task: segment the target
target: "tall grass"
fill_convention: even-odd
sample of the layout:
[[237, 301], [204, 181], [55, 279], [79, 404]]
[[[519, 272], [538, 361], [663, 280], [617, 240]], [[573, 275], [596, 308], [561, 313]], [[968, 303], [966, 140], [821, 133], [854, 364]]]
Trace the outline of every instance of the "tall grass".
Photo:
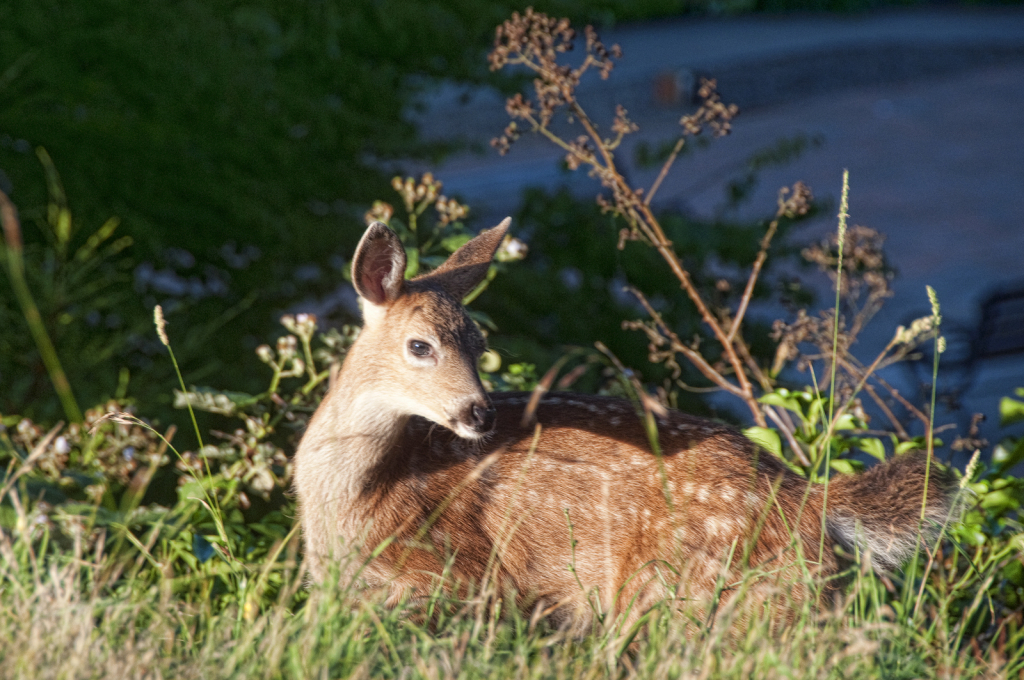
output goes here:
[[[306, 591], [293, 537], [283, 550], [287, 558], [273, 564], [285, 578], [277, 596], [256, 608], [239, 599], [218, 607], [165, 581], [137, 575], [109, 591], [96, 587], [107, 564], [105, 555], [85, 555], [78, 547], [46, 560], [37, 541], [6, 537], [0, 540], [0, 640], [0, 676], [7, 678], [309, 678], [332, 677], [429, 678], [667, 678], [829, 678], [1014, 677], [1023, 670], [1021, 630], [1003, 629], [986, 655], [959, 647], [962, 631], [938, 613], [952, 606], [954, 588], [928, 596], [930, 616], [911, 620], [895, 615], [883, 583], [864, 569], [852, 572], [850, 589], [833, 610], [797, 605], [785, 626], [779, 627], [778, 612], [790, 605], [785, 589], [772, 594], [774, 606], [754, 611], [737, 606], [722, 606], [712, 625], [692, 613], [715, 606], [715, 602], [693, 603], [679, 614], [680, 603], [667, 599], [647, 612], [642, 633], [626, 645], [621, 630], [600, 624], [579, 637], [550, 626], [534, 613], [521, 613], [510, 605], [509, 594], [491, 589], [457, 600], [439, 586], [427, 600], [383, 607], [383, 594], [335, 582]], [[748, 571], [729, 590], [761, 575]], [[990, 565], [978, 564], [978, 580]], [[944, 586], [959, 585], [951, 577]]]

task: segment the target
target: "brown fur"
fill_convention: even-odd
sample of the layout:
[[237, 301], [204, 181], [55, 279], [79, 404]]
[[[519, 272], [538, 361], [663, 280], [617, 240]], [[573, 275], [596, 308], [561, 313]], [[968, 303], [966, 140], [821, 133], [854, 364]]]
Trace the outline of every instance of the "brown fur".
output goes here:
[[[529, 394], [497, 393], [489, 396], [497, 415], [494, 430], [482, 434], [466, 414], [487, 401], [474, 367], [484, 342], [451, 291], [463, 294], [480, 280], [508, 224], [481, 234], [453, 257], [462, 273], [448, 286], [443, 272], [389, 287], [386, 278], [405, 264], [393, 245], [375, 246], [370, 260], [378, 276], [356, 284], [374, 292], [381, 303], [366, 303], [366, 326], [345, 361], [337, 381], [312, 420], [296, 456], [296, 483], [308, 560], [314, 579], [326, 577], [328, 564], [355, 549], [364, 560], [375, 547], [393, 539], [360, 575], [368, 584], [389, 589], [393, 598], [428, 593], [452, 552], [453, 577], [462, 584], [494, 578], [502, 591], [518, 593], [520, 607], [549, 606], [553, 616], [582, 631], [590, 622], [589, 593], [596, 590], [604, 608], [629, 609], [637, 616], [672, 589], [676, 598], [706, 600], [713, 592], [716, 579], [750, 565], [764, 572], [764, 587], [787, 587], [797, 600], [805, 597], [796, 555], [825, 577], [842, 568], [831, 546], [870, 549], [879, 568], [895, 568], [916, 544], [925, 457], [910, 453], [857, 477], [835, 477], [828, 491], [826, 546], [818, 563], [824, 487], [808, 484], [732, 428], [673, 411], [657, 419], [658, 457], [632, 404], [616, 398], [550, 393], [539, 402], [533, 427], [520, 425]], [[927, 515], [940, 522], [952, 496], [949, 480], [933, 465]], [[408, 341], [430, 337], [434, 363], [408, 356]], [[372, 226], [374, 244], [391, 238]], [[365, 256], [363, 239], [355, 261]]]

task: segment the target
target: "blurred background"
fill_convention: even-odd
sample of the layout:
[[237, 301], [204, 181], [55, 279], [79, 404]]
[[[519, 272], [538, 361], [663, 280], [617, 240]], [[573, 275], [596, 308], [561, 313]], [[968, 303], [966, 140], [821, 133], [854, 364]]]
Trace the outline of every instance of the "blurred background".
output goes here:
[[[172, 420], [173, 370], [152, 328], [152, 306], [162, 304], [187, 383], [257, 393], [268, 374], [252, 350], [283, 332], [277, 320], [285, 312], [314, 311], [327, 326], [359, 319], [344, 272], [374, 199], [400, 204], [390, 178], [432, 171], [450, 195], [470, 205], [469, 226], [478, 230], [511, 213], [514, 233], [530, 246], [528, 259], [499, 276], [474, 305], [494, 320], [491, 342], [508, 362], [531, 362], [542, 372], [570, 346], [602, 341], [654, 386], [666, 380], [664, 368], [647, 363], [646, 338], [621, 328], [622, 319], [642, 316], [622, 286], [633, 283], [670, 311], [681, 338], [702, 332], [693, 311], [652, 252], [614, 248], [621, 226], [595, 206], [598, 182], [564, 167], [563, 151], [527, 134], [502, 158], [488, 144], [508, 123], [503, 100], [527, 82], [513, 73], [490, 73], [485, 59], [497, 25], [522, 6], [494, 0], [323, 0], [319, 2], [201, 2], [8, 0], [0, 5], [0, 187], [19, 208], [25, 244], [26, 278], [81, 405], [116, 397], [134, 399], [143, 414]], [[937, 290], [951, 344], [940, 373], [941, 419], [965, 429], [973, 412], [998, 414], [998, 399], [1024, 383], [1024, 10], [1019, 4], [881, 2], [877, 0], [598, 0], [534, 2], [536, 9], [594, 26], [625, 53], [608, 80], [583, 81], [579, 99], [603, 123], [621, 103], [641, 129], [617, 153], [635, 183], [649, 186], [705, 76], [716, 78], [723, 100], [741, 107], [730, 137], [691, 145], [653, 203], [702, 287], [741, 286], [782, 187], [802, 179], [814, 190], [817, 207], [806, 219], [783, 226], [752, 314], [755, 356], [768, 363], [776, 349], [768, 334], [774, 319], [793, 320], [798, 306], [830, 307], [831, 283], [800, 252], [834, 231], [842, 171], [851, 170], [850, 222], [884, 233], [891, 294], [853, 352], [870, 360], [900, 325], [928, 313], [926, 283]], [[0, 278], [0, 412], [56, 421], [62, 410], [6, 275]], [[920, 402], [930, 377], [909, 364], [884, 373], [907, 397]], [[738, 421], [743, 414], [719, 396], [683, 393], [681, 406]], [[997, 422], [983, 431], [998, 440]]]

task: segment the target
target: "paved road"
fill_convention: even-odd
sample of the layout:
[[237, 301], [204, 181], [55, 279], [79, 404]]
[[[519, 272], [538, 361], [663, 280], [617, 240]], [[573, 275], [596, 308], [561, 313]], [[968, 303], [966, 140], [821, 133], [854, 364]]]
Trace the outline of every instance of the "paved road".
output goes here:
[[[936, 287], [948, 320], [976, 325], [979, 299], [993, 287], [1024, 278], [1024, 10], [917, 11], [852, 16], [752, 17], [736, 20], [679, 21], [622, 28], [603, 37], [622, 44], [626, 56], [609, 81], [596, 83], [580, 95], [592, 110], [609, 112], [617, 101], [625, 103], [643, 130], [631, 142], [669, 139], [692, 85], [701, 74], [717, 75], [723, 96], [744, 108], [730, 137], [716, 142], [714, 151], [685, 159], [659, 192], [658, 202], [711, 216], [720, 206], [724, 182], [752, 152], [783, 136], [819, 137], [821, 145], [785, 167], [768, 170], [744, 214], [761, 214], [772, 209], [777, 188], [802, 178], [821, 196], [838, 196], [843, 168], [851, 170], [851, 221], [879, 229], [888, 236], [887, 252], [901, 273], [894, 286], [896, 295], [861, 343], [865, 356], [888, 340], [895, 325], [927, 307], [925, 284]], [[561, 155], [541, 140], [524, 138], [505, 159], [491, 153], [458, 155], [435, 171], [451, 190], [492, 216], [513, 211], [523, 187], [568, 185], [585, 196], [596, 194], [596, 186], [582, 174], [568, 176], [557, 168]], [[466, 104], [457, 103], [463, 92], [450, 88], [437, 92], [421, 121], [426, 134], [441, 137], [465, 136], [484, 145], [507, 121], [498, 98], [490, 92], [470, 92]], [[1024, 356], [985, 362], [965, 400], [965, 411], [996, 413], [997, 398], [1024, 384]], [[825, 218], [804, 228], [798, 237], [813, 240], [835, 225]], [[649, 185], [653, 172], [631, 167], [636, 182]], [[986, 433], [994, 437], [999, 431], [990, 423]], [[628, 146], [620, 157], [633, 157]]]

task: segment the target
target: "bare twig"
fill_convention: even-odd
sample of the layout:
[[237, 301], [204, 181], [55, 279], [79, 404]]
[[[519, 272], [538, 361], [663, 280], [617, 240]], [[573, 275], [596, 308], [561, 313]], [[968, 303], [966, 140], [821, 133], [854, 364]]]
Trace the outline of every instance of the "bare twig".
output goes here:
[[719, 387], [741, 398], [745, 397], [744, 393], [735, 385], [724, 377], [707, 362], [700, 353], [686, 345], [667, 325], [661, 316], [650, 304], [642, 293], [633, 287], [626, 288], [635, 295], [648, 314], [657, 325], [661, 333], [668, 342], [673, 350], [683, 355], [706, 377]]
[[866, 384], [868, 380], [874, 373], [878, 366], [895, 344], [895, 340], [893, 340], [881, 351], [872, 363], [864, 371], [859, 381], [845, 402], [834, 414], [830, 421], [827, 429], [825, 435], [826, 440], [832, 436], [836, 427], [837, 422], [847, 411], [854, 402], [856, 396]]
[[870, 395], [877, 406], [881, 409], [895, 429], [898, 436], [904, 439], [909, 439], [909, 435], [905, 429], [882, 398], [877, 393], [874, 388], [870, 383], [866, 383], [864, 387], [865, 391]]
[[646, 195], [644, 203], [649, 206], [655, 194], [658, 190], [685, 144], [685, 137], [681, 137], [674, 146], [672, 151], [662, 166], [657, 177]]

